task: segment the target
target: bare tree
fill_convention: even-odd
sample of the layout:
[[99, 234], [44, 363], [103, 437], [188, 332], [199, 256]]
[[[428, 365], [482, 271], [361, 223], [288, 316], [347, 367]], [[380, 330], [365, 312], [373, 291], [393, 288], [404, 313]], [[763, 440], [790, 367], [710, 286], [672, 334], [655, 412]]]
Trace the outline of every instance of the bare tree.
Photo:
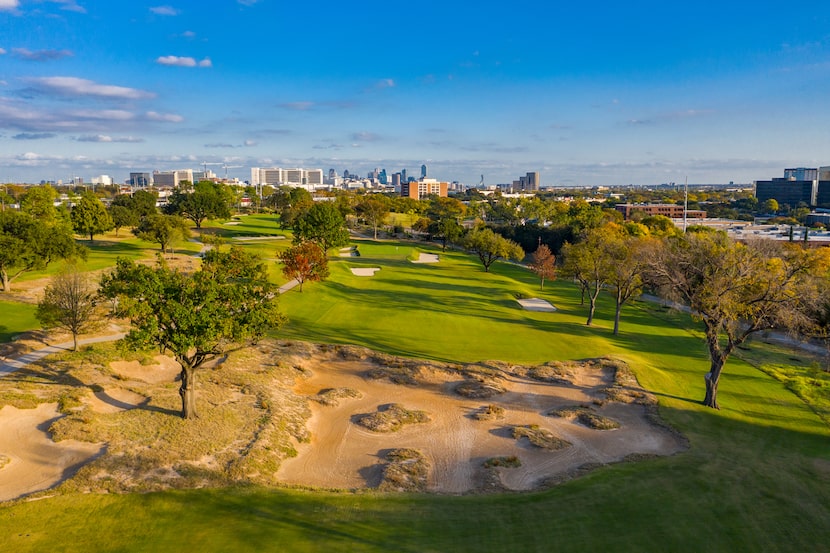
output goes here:
[[64, 270], [52, 277], [51, 282], [44, 290], [44, 295], [37, 307], [36, 316], [44, 328], [59, 328], [70, 332], [73, 337], [73, 350], [78, 351], [78, 335], [96, 328], [100, 323], [100, 317], [97, 311], [97, 289], [86, 275], [78, 271], [74, 265], [69, 265]]

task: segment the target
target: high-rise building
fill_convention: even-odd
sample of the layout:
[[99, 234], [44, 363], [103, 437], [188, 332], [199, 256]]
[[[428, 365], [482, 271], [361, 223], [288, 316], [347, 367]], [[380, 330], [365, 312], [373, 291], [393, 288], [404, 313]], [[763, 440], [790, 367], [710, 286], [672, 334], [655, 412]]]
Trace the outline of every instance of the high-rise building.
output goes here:
[[404, 182], [408, 182], [407, 173], [406, 169], [405, 168], [401, 170], [401, 182], [406, 183]]
[[402, 176], [400, 172], [397, 172], [392, 174], [392, 185], [396, 190], [400, 190], [402, 180], [401, 178]]
[[153, 185], [153, 181], [151, 173], [143, 172], [131, 172], [128, 184], [133, 187], [147, 187]]
[[518, 193], [535, 192], [539, 190], [539, 172], [527, 172], [525, 177], [520, 177], [519, 180], [514, 180], [512, 184], [512, 189], [513, 193]]
[[784, 178], [788, 180], [806, 181], [807, 180], [816, 180], [819, 178], [818, 174], [819, 170], [815, 168], [807, 168], [801, 167], [799, 168], [789, 168], [784, 170]]
[[427, 177], [427, 168], [426, 164], [422, 164], [421, 169], [421, 178], [423, 179]]

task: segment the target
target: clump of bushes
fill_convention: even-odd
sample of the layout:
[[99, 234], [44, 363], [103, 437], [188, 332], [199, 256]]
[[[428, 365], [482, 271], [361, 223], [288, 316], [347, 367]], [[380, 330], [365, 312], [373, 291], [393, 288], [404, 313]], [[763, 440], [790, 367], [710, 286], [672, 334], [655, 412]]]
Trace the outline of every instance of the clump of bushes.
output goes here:
[[514, 426], [512, 430], [513, 437], [518, 440], [525, 436], [532, 445], [537, 447], [549, 450], [557, 450], [566, 448], [571, 446], [572, 444], [566, 440], [559, 438], [548, 430], [542, 428], [534, 424], [532, 425]]
[[312, 398], [314, 400], [325, 406], [337, 406], [340, 399], [361, 398], [363, 394], [359, 391], [351, 388], [330, 388], [322, 391]]
[[496, 405], [491, 404], [484, 406], [472, 416], [477, 420], [482, 421], [498, 419], [504, 418], [505, 414], [505, 408]]
[[610, 418], [600, 415], [587, 406], [578, 406], [566, 407], [552, 410], [547, 413], [548, 416], [560, 417], [575, 420], [580, 424], [589, 428], [599, 430], [608, 430], [620, 428], [620, 424], [616, 421]]
[[493, 381], [481, 379], [470, 379], [459, 383], [455, 388], [455, 393], [464, 397], [475, 399], [487, 399], [505, 393], [506, 389]]
[[384, 468], [381, 482], [378, 488], [381, 491], [410, 492], [426, 491], [429, 468], [429, 464], [421, 452], [415, 449], [404, 448], [393, 450], [387, 454], [386, 459], [388, 463]]
[[430, 419], [426, 412], [418, 410], [409, 410], [398, 404], [391, 404], [383, 408], [379, 408], [377, 412], [364, 415], [357, 418], [356, 423], [374, 432], [384, 433], [397, 431], [407, 424], [429, 423]]
[[512, 455], [510, 456], [506, 456], [494, 457], [486, 460], [484, 463], [484, 468], [493, 468], [497, 467], [504, 468], [516, 468], [521, 466], [521, 461], [516, 455]]

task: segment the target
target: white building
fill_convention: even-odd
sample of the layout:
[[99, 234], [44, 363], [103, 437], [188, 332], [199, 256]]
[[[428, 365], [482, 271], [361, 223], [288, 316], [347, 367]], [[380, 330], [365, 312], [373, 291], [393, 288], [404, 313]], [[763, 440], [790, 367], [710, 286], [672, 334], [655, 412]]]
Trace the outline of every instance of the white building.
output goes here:
[[310, 191], [325, 187], [322, 169], [313, 169], [293, 168], [289, 169], [277, 168], [267, 168], [253, 167], [251, 170], [251, 185], [256, 186], [268, 185], [273, 186], [282, 186], [303, 187]]
[[101, 176], [91, 178], [91, 184], [96, 185], [110, 186], [113, 184], [113, 180], [111, 176], [107, 175], [99, 175]]

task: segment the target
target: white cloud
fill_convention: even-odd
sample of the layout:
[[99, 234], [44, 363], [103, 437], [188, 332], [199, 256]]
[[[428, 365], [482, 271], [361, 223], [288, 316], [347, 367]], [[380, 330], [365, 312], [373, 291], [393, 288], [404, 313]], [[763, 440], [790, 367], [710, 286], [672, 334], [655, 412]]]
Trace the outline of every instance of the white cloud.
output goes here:
[[188, 30], [182, 33], [181, 36], [185, 38], [191, 38], [191, 39], [196, 37], [196, 33]]
[[252, 147], [257, 145], [258, 143], [257, 141], [248, 139], [250, 140], [244, 140], [244, 146], [247, 147]]
[[156, 94], [137, 89], [112, 85], [103, 85], [90, 80], [73, 77], [57, 76], [55, 77], [33, 77], [25, 80], [42, 90], [63, 95], [78, 96], [91, 96], [115, 99], [127, 99], [132, 100], [153, 98]]
[[0, 0], [0, 11], [11, 10], [15, 10], [19, 5], [19, 0]]
[[167, 56], [161, 56], [156, 59], [156, 63], [167, 66], [190, 67], [212, 67], [212, 63], [209, 58], [205, 58], [202, 60], [197, 62], [193, 57], [183, 57], [171, 55]]
[[376, 88], [382, 89], [387, 88], [392, 88], [396, 86], [395, 80], [391, 79], [383, 79], [376, 84]]
[[158, 6], [149, 8], [152, 13], [156, 15], [169, 16], [174, 16], [179, 15], [180, 11], [168, 5]]
[[66, 11], [70, 11], [78, 13], [86, 13], [86, 9], [78, 4], [75, 0], [48, 0], [54, 3], [61, 5], [61, 9]]
[[0, 55], [3, 55], [7, 53], [7, 52], [4, 48], [0, 48]]
[[26, 48], [14, 48], [10, 51], [14, 57], [28, 61], [48, 61], [60, 59], [66, 57], [70, 57], [74, 55], [70, 50], [39, 50], [33, 51]]
[[77, 137], [75, 140], [79, 142], [109, 143], [137, 143], [144, 142], [143, 139], [130, 136], [124, 137], [114, 137], [107, 135], [99, 134], [97, 135], [86, 135]]
[[172, 122], [176, 123], [184, 121], [184, 117], [176, 114], [164, 114], [153, 111], [148, 111], [145, 115], [148, 120], [166, 122]]

